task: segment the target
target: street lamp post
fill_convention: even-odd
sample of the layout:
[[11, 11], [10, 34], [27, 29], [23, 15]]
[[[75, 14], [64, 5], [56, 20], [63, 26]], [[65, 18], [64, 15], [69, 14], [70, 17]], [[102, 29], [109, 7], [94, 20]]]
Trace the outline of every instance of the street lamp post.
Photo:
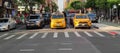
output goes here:
[[120, 7], [120, 2], [118, 5], [118, 14], [120, 17], [120, 9], [119, 11]]

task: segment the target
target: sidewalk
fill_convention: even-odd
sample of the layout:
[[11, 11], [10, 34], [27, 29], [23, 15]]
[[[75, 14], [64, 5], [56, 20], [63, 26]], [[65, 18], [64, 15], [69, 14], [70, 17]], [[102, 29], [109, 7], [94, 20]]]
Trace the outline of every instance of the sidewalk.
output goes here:
[[102, 21], [99, 23], [109, 25], [110, 26], [119, 27], [120, 29], [120, 24], [111, 22], [106, 21]]
[[[100, 25], [98, 26], [102, 29], [106, 29], [112, 30], [120, 34], [120, 24], [111, 22], [105, 21], [99, 22]], [[104, 28], [102, 28], [102, 27], [103, 27]]]

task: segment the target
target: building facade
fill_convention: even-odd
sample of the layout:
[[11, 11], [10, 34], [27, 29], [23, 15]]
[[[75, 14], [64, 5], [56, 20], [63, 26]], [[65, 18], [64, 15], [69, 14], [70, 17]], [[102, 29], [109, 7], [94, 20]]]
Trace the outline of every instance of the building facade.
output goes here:
[[15, 9], [16, 10], [15, 4], [14, 4], [13, 0], [0, 0], [0, 17], [6, 17], [15, 16], [15, 11], [16, 13]]

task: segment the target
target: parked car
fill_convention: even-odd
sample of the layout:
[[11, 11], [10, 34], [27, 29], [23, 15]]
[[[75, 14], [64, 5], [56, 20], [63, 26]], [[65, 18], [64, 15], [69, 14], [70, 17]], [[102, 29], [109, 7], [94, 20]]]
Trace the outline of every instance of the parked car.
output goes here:
[[37, 27], [42, 28], [44, 25], [44, 18], [43, 20], [42, 16], [39, 15], [41, 14], [32, 14], [28, 16], [25, 23], [26, 23], [26, 28], [28, 29], [32, 27]]
[[42, 16], [44, 19], [45, 24], [50, 24], [50, 21], [51, 13], [43, 13]]
[[12, 18], [0, 18], [0, 31], [4, 31], [16, 28], [16, 21]]
[[97, 14], [89, 13], [91, 14], [87, 14], [90, 19], [92, 22], [93, 23], [98, 23], [98, 19], [96, 15]]
[[83, 27], [91, 28], [91, 24], [92, 26], [91, 21], [87, 15], [83, 14], [76, 14], [73, 19], [73, 24], [74, 28]]
[[50, 27], [53, 28], [66, 28], [66, 23], [65, 18], [63, 14], [54, 14], [51, 16], [51, 20]]

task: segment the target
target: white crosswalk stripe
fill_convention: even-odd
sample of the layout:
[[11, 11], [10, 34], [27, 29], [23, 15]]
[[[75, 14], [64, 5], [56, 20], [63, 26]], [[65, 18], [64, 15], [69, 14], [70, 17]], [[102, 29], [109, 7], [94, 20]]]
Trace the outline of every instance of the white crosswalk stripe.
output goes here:
[[93, 32], [95, 33], [101, 37], [106, 37], [104, 35], [95, 31]]
[[6, 33], [2, 35], [1, 34], [0, 38], [4, 37], [8, 35], [8, 33]]
[[93, 35], [85, 31], [84, 33], [90, 37], [93, 37]]
[[31, 39], [32, 39], [40, 33], [36, 33], [34, 34], [30, 37], [28, 38]]
[[27, 33], [26, 33], [22, 35], [15, 39], [20, 39], [26, 36], [27, 35], [29, 34]]
[[74, 32], [77, 37], [81, 37], [81, 36], [78, 32]]
[[6, 40], [7, 40], [14, 37], [15, 36], [17, 35], [13, 35], [9, 36], [3, 39]]
[[59, 37], [58, 36], [58, 32], [55, 32], [53, 36], [55, 38]]
[[68, 32], [64, 32], [66, 38], [69, 38], [69, 36]]
[[45, 32], [41, 38], [45, 38], [47, 36], [48, 32], [46, 34]]
[[[103, 34], [96, 31], [94, 31], [90, 33], [90, 32], [84, 31], [83, 33], [85, 33], [85, 35], [82, 35], [82, 34], [76, 31], [76, 32], [73, 32], [76, 37], [81, 37], [86, 35], [86, 36], [88, 36], [88, 37], [94, 37], [94, 34], [95, 36], [97, 35], [97, 36], [99, 36], [99, 37], [106, 37], [106, 35]], [[16, 34], [11, 34], [11, 35], [8, 33], [3, 34], [0, 36], [0, 38], [3, 38], [4, 40], [12, 39], [12, 38], [21, 39], [28, 36], [27, 36], [29, 33], [25, 33], [20, 35], [19, 34], [16, 35]], [[39, 35], [39, 32], [37, 32], [33, 34], [30, 37], [28, 37], [28, 39], [32, 39], [35, 38], [37, 35]], [[55, 32], [53, 33], [53, 38], [59, 38], [59, 35], [58, 34], [59, 34], [59, 32]], [[70, 38], [70, 35], [69, 32], [63, 32], [65, 37], [65, 38]], [[40, 38], [46, 38], [49, 35], [49, 32], [43, 33], [43, 35]], [[8, 35], [10, 35], [9, 37]], [[17, 35], [19, 35], [18, 37]], [[96, 34], [96, 35], [95, 34]], [[72, 38], [72, 37], [71, 38]]]

